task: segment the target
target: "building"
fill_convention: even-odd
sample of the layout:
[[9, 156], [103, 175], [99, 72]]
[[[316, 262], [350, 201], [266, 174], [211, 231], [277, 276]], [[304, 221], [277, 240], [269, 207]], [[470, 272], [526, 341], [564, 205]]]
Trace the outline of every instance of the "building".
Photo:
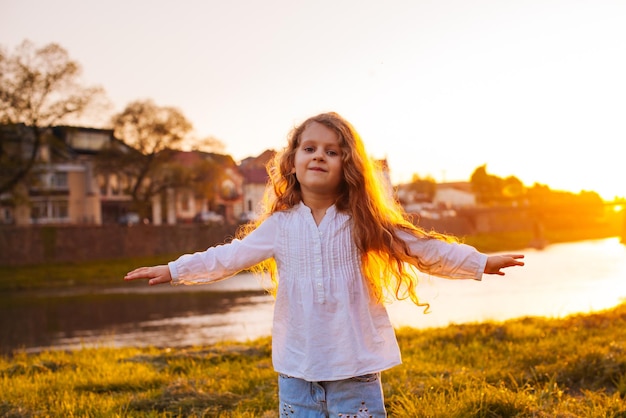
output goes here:
[[[126, 146], [114, 138], [112, 130], [68, 127], [56, 127], [45, 129], [42, 134], [42, 142], [35, 157], [35, 165], [28, 174], [14, 190], [13, 194], [5, 194], [0, 201], [2, 222], [20, 225], [49, 224], [99, 224], [103, 223], [101, 201], [122, 201], [129, 200], [119, 192], [121, 188], [118, 182], [99, 180], [94, 169], [94, 155], [113, 143], [117, 146]], [[17, 132], [17, 136], [7, 139], [20, 145], [13, 149], [15, 158], [20, 159], [34, 149], [34, 137], [30, 128], [20, 126]]]
[[436, 184], [435, 194], [432, 203], [441, 207], [452, 208], [471, 207], [476, 206], [476, 197], [472, 190], [471, 182], [449, 182], [447, 183], [440, 183]]
[[276, 153], [274, 150], [269, 149], [255, 157], [249, 157], [241, 161], [239, 166], [239, 170], [244, 179], [242, 192], [243, 194], [241, 212], [247, 219], [242, 220], [254, 219], [256, 215], [262, 210], [262, 204], [267, 184], [269, 180], [266, 167]]
[[[115, 224], [124, 219], [133, 220], [132, 201], [129, 189], [135, 180], [120, 170], [98, 168], [98, 156], [110, 149], [115, 149], [118, 155], [139, 152], [113, 136], [113, 130], [78, 127], [61, 126], [45, 129], [42, 136], [43, 140], [36, 154], [35, 165], [10, 195], [6, 194], [0, 197], [0, 223], [21, 225], [68, 224]], [[145, 220], [155, 224], [189, 222], [201, 212], [210, 211], [217, 213], [228, 223], [236, 223], [244, 212], [243, 197], [243, 187], [244, 177], [231, 156], [197, 151], [187, 152], [180, 151], [174, 154], [171, 165], [167, 167], [179, 174], [185, 169], [188, 182], [195, 182], [194, 187], [174, 186], [153, 197], [150, 203], [150, 217]], [[33, 130], [22, 125], [2, 127], [2, 147], [4, 151], [13, 153], [15, 160], [25, 160], [34, 150], [35, 143]]]
[[221, 216], [225, 223], [237, 223], [242, 211], [244, 177], [240, 172], [237, 165], [230, 155], [225, 155], [198, 151], [180, 152], [175, 153], [173, 158], [175, 162], [194, 171], [195, 181], [194, 187], [183, 187], [167, 190], [167, 201], [171, 203], [166, 212], [174, 215], [167, 218], [167, 223], [187, 223], [201, 220], [204, 213], [213, 213]]

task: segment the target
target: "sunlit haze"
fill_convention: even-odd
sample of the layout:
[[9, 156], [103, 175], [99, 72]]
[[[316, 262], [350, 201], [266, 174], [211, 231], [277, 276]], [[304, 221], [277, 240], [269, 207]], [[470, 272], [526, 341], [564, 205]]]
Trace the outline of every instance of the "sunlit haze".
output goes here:
[[0, 0], [0, 45], [11, 51], [26, 38], [41, 46], [55, 41], [82, 65], [84, 84], [103, 86], [117, 113], [133, 100], [152, 98], [158, 106], [176, 106], [193, 124], [198, 137], [214, 136], [226, 144], [225, 152], [237, 160], [283, 146], [289, 130], [308, 116], [334, 109], [351, 121], [362, 135], [372, 157], [388, 159], [394, 184], [410, 180], [413, 173], [440, 181], [468, 180], [475, 168], [487, 163], [487, 173], [503, 177], [514, 175], [529, 187], [538, 182], [556, 190], [595, 190], [607, 199], [626, 195], [626, 161], [620, 145], [626, 137], [626, 2], [619, 0], [488, 1], [441, 0], [371, 1], [344, 0], [190, 1], [130, 0], [88, 1]]

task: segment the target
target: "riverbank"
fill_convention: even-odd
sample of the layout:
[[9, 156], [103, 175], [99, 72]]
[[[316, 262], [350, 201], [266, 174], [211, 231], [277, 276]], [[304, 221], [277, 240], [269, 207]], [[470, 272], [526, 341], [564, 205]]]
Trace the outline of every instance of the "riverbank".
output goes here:
[[[9, 292], [35, 290], [57, 289], [73, 287], [79, 287], [100, 288], [110, 286], [119, 286], [125, 273], [139, 266], [164, 264], [178, 257], [178, 252], [166, 255], [139, 257], [118, 258], [109, 260], [86, 261], [73, 263], [49, 263], [30, 265], [10, 266], [4, 265], [0, 267], [0, 292]], [[459, 237], [461, 241], [473, 246], [483, 252], [488, 253], [507, 251], [520, 251], [530, 247], [534, 247], [538, 240], [530, 231], [520, 231], [474, 235]], [[540, 240], [543, 246], [552, 244], [613, 237], [618, 235], [617, 231], [612, 230], [582, 229], [578, 228], [553, 231], [546, 231]], [[128, 283], [124, 286], [140, 286], [146, 283]]]
[[[389, 416], [419, 416], [461, 418], [501, 416], [534, 417], [617, 417], [626, 416], [626, 338], [623, 331], [626, 326], [626, 304], [613, 309], [587, 315], [576, 315], [560, 319], [524, 318], [499, 323], [465, 324], [425, 330], [402, 329], [397, 332], [405, 363], [382, 374]], [[170, 417], [174, 416], [267, 417], [276, 416], [277, 404], [276, 373], [272, 370], [269, 337], [246, 343], [227, 343], [183, 349], [129, 348], [89, 348], [73, 351], [52, 351], [31, 355], [17, 353], [11, 357], [0, 357], [0, 416], [23, 417], [42, 416]]]

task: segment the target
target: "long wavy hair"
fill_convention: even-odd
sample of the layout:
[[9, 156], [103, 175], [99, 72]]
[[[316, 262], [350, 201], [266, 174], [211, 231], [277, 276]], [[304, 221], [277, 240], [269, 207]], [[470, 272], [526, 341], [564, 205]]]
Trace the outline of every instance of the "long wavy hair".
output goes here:
[[[423, 229], [415, 225], [399, 203], [393, 199], [391, 191], [382, 180], [383, 169], [367, 155], [362, 139], [352, 125], [337, 113], [330, 112], [313, 116], [294, 128], [289, 135], [287, 146], [277, 153], [267, 166], [269, 178], [264, 197], [263, 214], [253, 223], [246, 225], [238, 231], [238, 237], [243, 237], [273, 213], [290, 209], [302, 201], [301, 187], [294, 173], [296, 151], [303, 131], [312, 123], [320, 123], [337, 134], [342, 152], [343, 178], [335, 205], [337, 209], [351, 215], [354, 242], [360, 252], [362, 263], [361, 270], [368, 282], [370, 290], [379, 301], [383, 301], [390, 292], [397, 299], [411, 299], [415, 304], [428, 310], [428, 304], [420, 301], [416, 292], [418, 270], [428, 272], [430, 267], [418, 256], [410, 254], [407, 244], [397, 233], [403, 231], [421, 239], [439, 239], [449, 241], [457, 241], [454, 237]], [[275, 288], [279, 284], [275, 260], [269, 259], [254, 267], [253, 271], [269, 273]]]

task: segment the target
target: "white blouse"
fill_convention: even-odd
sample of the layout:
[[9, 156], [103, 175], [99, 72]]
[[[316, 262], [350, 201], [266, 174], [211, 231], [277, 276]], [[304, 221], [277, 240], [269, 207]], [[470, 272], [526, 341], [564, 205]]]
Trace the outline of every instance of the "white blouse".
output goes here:
[[[401, 358], [394, 331], [384, 305], [370, 297], [367, 285], [361, 271], [360, 257], [353, 240], [350, 216], [330, 206], [318, 227], [315, 222], [310, 209], [301, 203], [288, 211], [274, 213], [245, 238], [210, 248], [202, 252], [184, 255], [169, 264], [173, 284], [194, 284], [214, 282], [231, 276], [266, 259], [274, 257], [277, 264], [279, 279], [274, 311], [272, 338], [272, 356], [276, 372], [310, 381], [332, 381], [381, 371], [401, 363]], [[480, 280], [488, 257], [465, 244], [453, 244], [434, 239], [418, 239], [407, 233], [402, 233], [411, 251], [432, 267], [428, 273], [447, 278]]]

